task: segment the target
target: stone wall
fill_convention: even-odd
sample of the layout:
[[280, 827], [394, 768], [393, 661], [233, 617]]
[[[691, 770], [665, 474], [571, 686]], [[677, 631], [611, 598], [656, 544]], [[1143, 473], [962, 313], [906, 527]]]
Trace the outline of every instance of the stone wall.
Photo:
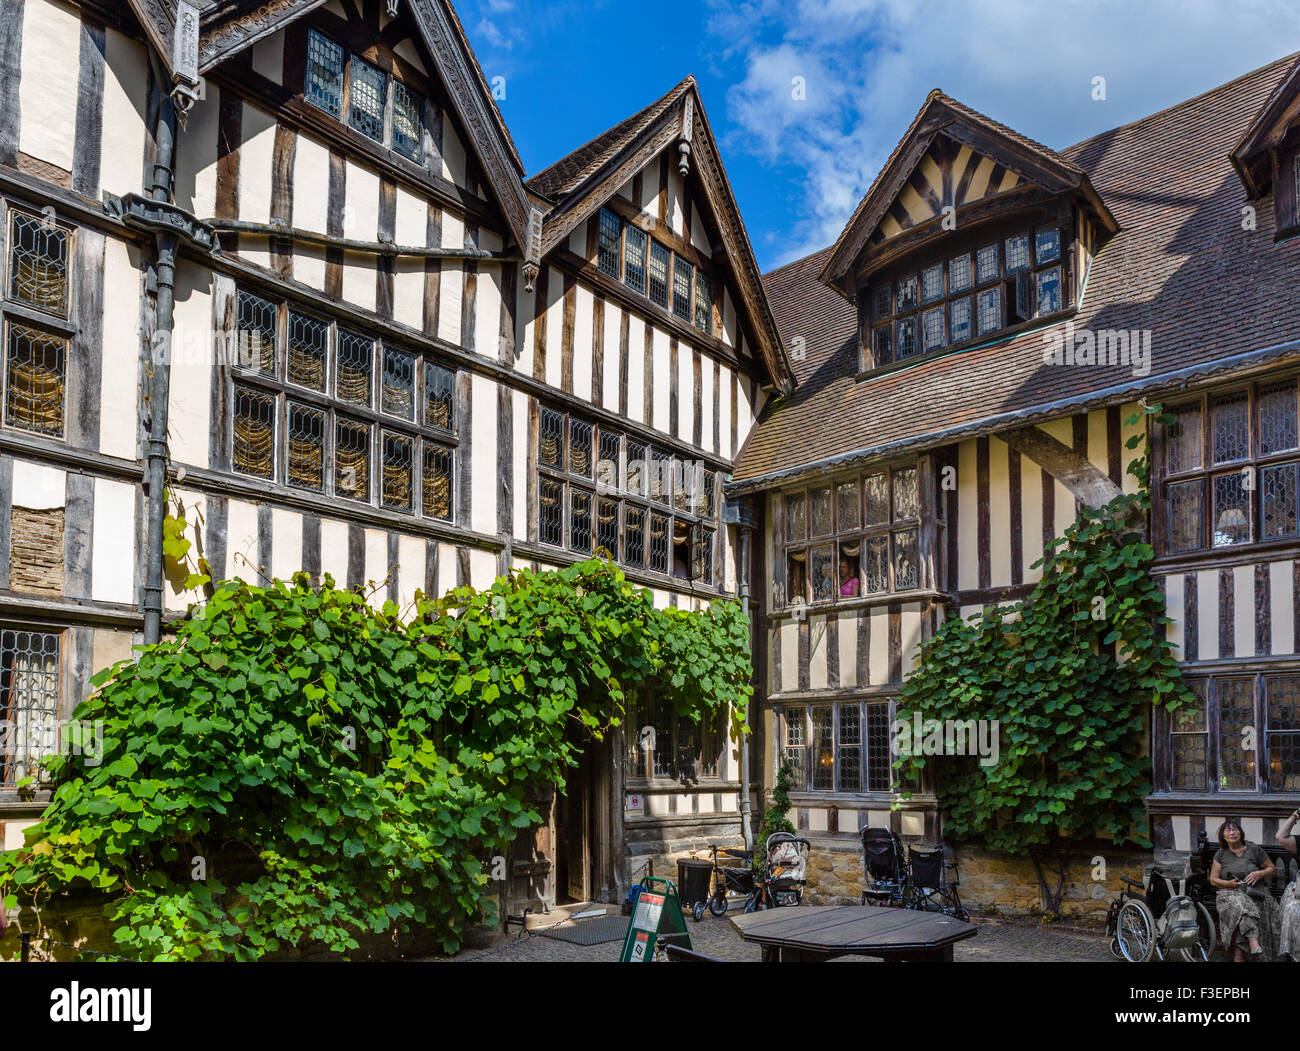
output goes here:
[[[1034, 915], [1042, 912], [1042, 900], [1032, 861], [1027, 856], [991, 852], [978, 847], [957, 844], [953, 848], [959, 871], [959, 894], [969, 911], [1010, 915]], [[1150, 852], [1081, 847], [1068, 866], [1062, 902], [1062, 915], [1074, 919], [1104, 920], [1113, 897], [1122, 889], [1121, 876], [1140, 879], [1153, 860]], [[859, 904], [865, 879], [859, 840], [808, 837], [813, 844], [809, 864], [809, 878], [804, 900], [810, 904]], [[1055, 888], [1056, 876], [1048, 872], [1049, 887]]]
[[62, 595], [64, 580], [64, 510], [30, 510], [14, 506], [11, 513], [10, 589], [17, 592], [57, 595]]

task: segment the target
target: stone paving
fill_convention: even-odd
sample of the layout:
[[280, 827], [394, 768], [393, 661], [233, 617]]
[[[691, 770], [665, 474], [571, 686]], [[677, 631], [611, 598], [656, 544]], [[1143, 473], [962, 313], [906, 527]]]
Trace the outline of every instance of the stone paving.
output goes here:
[[[974, 919], [981, 931], [973, 938], [967, 939], [954, 946], [954, 962], [1001, 961], [1055, 962], [1060, 961], [1103, 962], [1111, 959], [1102, 933], [1065, 926], [1043, 926], [1034, 921]], [[450, 962], [617, 962], [621, 949], [620, 941], [587, 947], [540, 936], [520, 936], [513, 932], [489, 947], [464, 950]], [[726, 918], [707, 916], [700, 924], [687, 920], [694, 950], [728, 961], [759, 962], [760, 946], [743, 942]], [[864, 957], [844, 957], [843, 962], [877, 962]]]

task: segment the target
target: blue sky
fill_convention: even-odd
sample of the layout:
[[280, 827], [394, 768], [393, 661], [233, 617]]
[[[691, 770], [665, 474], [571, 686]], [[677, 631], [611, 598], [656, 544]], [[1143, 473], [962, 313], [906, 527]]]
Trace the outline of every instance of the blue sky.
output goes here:
[[[651, 6], [606, 0], [454, 0], [487, 77], [505, 77], [506, 98], [499, 103], [530, 175], [666, 92], [688, 73], [696, 77], [760, 265], [766, 271], [831, 243], [932, 87], [936, 88], [1057, 149], [1146, 115], [1300, 49], [1300, 14], [1285, 0], [1061, 0], [1050, 5], [1039, 0], [750, 0], [730, 5], [711, 0], [668, 0]], [[1094, 77], [1105, 77], [1105, 100], [1094, 100]], [[805, 98], [795, 99], [795, 78], [802, 78]]]

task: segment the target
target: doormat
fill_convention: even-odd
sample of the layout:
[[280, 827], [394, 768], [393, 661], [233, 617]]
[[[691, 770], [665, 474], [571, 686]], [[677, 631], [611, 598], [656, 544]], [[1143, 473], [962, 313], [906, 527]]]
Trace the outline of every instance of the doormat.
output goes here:
[[545, 937], [585, 946], [590, 946], [621, 940], [625, 937], [629, 922], [629, 917], [617, 913], [610, 915], [576, 921], [568, 921], [551, 926], [534, 930], [532, 934], [536, 936]]

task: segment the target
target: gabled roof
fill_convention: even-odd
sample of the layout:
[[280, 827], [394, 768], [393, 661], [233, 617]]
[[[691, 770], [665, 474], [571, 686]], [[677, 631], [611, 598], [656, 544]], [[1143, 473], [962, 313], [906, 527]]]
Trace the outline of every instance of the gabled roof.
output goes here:
[[1269, 151], [1279, 145], [1300, 115], [1300, 62], [1296, 62], [1280, 82], [1250, 123], [1231, 153], [1232, 161], [1250, 197], [1256, 199], [1266, 194], [1272, 186], [1272, 165], [1267, 155]]
[[739, 491], [764, 488], [816, 471], [943, 445], [960, 437], [1136, 399], [1146, 390], [1160, 396], [1205, 376], [1300, 357], [1292, 342], [1300, 339], [1300, 238], [1273, 243], [1273, 209], [1259, 209], [1259, 230], [1243, 231], [1240, 212], [1247, 199], [1227, 157], [1243, 131], [1291, 72], [1297, 56], [1289, 56], [1181, 104], [1059, 151], [1062, 162], [1084, 172], [1109, 203], [1121, 228], [1094, 258], [1074, 327], [1151, 331], [1150, 375], [1137, 377], [1128, 365], [1044, 365], [1044, 331], [1030, 331], [859, 381], [854, 309], [817, 280], [825, 257], [822, 252], [768, 274], [765, 283], [784, 338], [804, 337], [808, 348], [792, 396], [769, 403], [739, 459], [734, 476]]
[[[1063, 156], [936, 90], [931, 91], [903, 137], [896, 146], [831, 250], [820, 277], [847, 295], [852, 295], [850, 270], [926, 158], [965, 149], [973, 164], [984, 157], [1016, 177], [1008, 182], [1027, 181], [1053, 193], [1071, 189], [1085, 197], [1107, 227], [1114, 230], [1114, 219], [1092, 188], [1086, 172]], [[956, 198], [956, 180], [949, 178], [936, 196], [935, 217], [941, 205], [962, 206], [966, 201]], [[990, 196], [995, 196], [998, 188], [992, 186]]]
[[720, 233], [742, 306], [751, 320], [758, 350], [774, 386], [786, 391], [792, 386], [793, 373], [762, 285], [761, 274], [693, 77], [688, 76], [662, 97], [528, 179], [527, 189], [553, 202], [543, 225], [541, 251], [543, 256], [566, 240], [569, 234], [608, 201], [655, 157], [674, 144], [688, 144], [689, 178], [696, 179]]
[[[531, 205], [522, 183], [523, 165], [489, 86], [450, 0], [402, 0], [447, 87], [447, 94], [517, 244], [526, 246]], [[200, 9], [199, 72], [204, 73], [322, 6], [327, 0], [196, 0]], [[174, 68], [173, 46], [177, 0], [129, 0], [157, 52], [169, 69]]]

